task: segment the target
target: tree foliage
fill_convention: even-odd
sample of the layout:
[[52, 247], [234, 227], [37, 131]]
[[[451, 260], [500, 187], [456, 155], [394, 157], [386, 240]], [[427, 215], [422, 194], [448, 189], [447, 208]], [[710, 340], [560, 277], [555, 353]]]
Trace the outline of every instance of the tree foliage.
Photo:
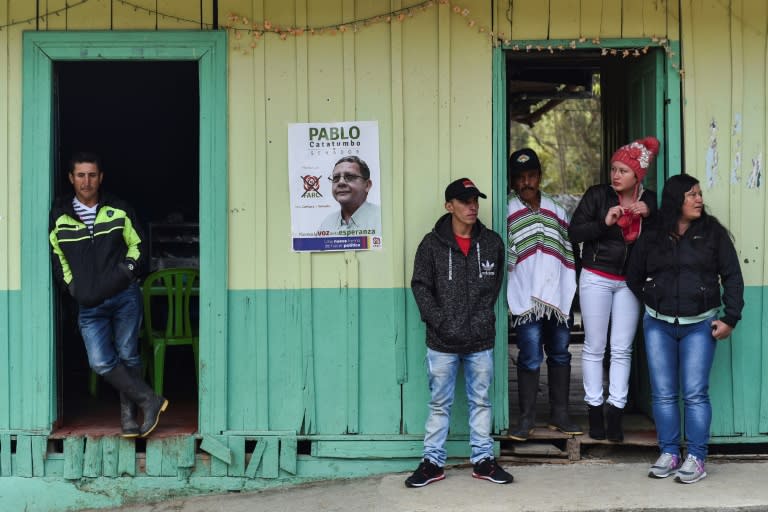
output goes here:
[[[513, 122], [510, 128], [510, 152], [529, 146], [537, 152], [542, 166], [542, 190], [554, 195], [574, 195], [581, 196], [588, 187], [600, 182], [601, 171], [602, 131], [601, 108], [599, 90], [591, 98], [579, 99], [566, 99], [540, 117], [532, 126]], [[535, 107], [540, 108], [547, 100]]]

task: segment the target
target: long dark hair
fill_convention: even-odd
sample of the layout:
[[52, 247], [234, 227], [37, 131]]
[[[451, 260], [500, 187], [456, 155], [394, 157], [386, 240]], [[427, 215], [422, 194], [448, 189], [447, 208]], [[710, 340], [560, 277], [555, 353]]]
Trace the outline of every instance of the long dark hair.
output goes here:
[[[686, 174], [679, 174], [666, 179], [662, 193], [661, 204], [656, 216], [657, 239], [660, 244], [670, 243], [670, 234], [678, 234], [678, 222], [682, 214], [682, 209], [686, 193], [701, 182], [694, 177]], [[723, 229], [732, 239], [733, 237], [717, 219], [707, 213], [706, 208], [702, 207], [701, 217], [692, 222], [689, 229], [696, 230], [709, 230], [717, 226]]]

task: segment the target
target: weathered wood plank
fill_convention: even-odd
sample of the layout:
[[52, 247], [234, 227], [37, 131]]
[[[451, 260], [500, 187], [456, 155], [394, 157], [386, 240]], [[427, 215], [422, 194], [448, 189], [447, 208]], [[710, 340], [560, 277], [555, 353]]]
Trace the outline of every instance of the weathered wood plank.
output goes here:
[[216, 436], [209, 434], [203, 436], [203, 440], [201, 444], [200, 449], [210, 454], [215, 458], [222, 460], [227, 464], [231, 464], [231, 451], [225, 442], [226, 436]]
[[162, 463], [164, 443], [162, 439], [148, 439], [146, 445], [146, 452], [145, 471], [148, 476], [161, 476], [162, 470]]
[[297, 440], [295, 436], [290, 437], [280, 437], [279, 468], [291, 474], [295, 475], [297, 470]]
[[98, 29], [109, 30], [112, 19], [110, 13], [112, 2], [105, 0], [98, 0], [94, 1], [88, 1], [68, 10], [66, 16], [66, 30], [96, 30]]
[[196, 448], [195, 444], [196, 440], [194, 436], [188, 436], [180, 439], [179, 456], [177, 464], [179, 468], [191, 468], [195, 466], [195, 458]]
[[667, 0], [643, 0], [643, 36], [647, 37], [654, 36], [666, 36], [667, 26], [666, 27], [668, 4], [671, 3]]
[[581, 0], [580, 5], [580, 19], [579, 36], [591, 39], [600, 35], [600, 28], [602, 23], [603, 9], [603, 0]]
[[136, 465], [135, 442], [131, 439], [120, 438], [118, 441], [118, 469], [117, 467], [118, 476], [135, 476], [136, 472]]
[[223, 436], [205, 435], [201, 444], [201, 449], [212, 455], [210, 466], [211, 476], [227, 476], [228, 468], [232, 461], [232, 453], [227, 444], [227, 436]]
[[0, 476], [6, 477], [12, 474], [11, 442], [11, 438], [10, 434], [0, 434]]
[[177, 437], [163, 439], [163, 447], [161, 467], [161, 476], [178, 476], [178, 465], [180, 445], [181, 438]]
[[45, 462], [47, 451], [47, 436], [35, 435], [37, 436], [31, 436], [31, 453], [33, 476], [38, 477], [45, 476]]
[[266, 446], [263, 438], [258, 438], [256, 444], [256, 445], [251, 455], [247, 468], [245, 472], [245, 476], [249, 478], [255, 478], [258, 470], [261, 465]]
[[17, 435], [16, 444], [16, 452], [15, 456], [16, 462], [16, 468], [15, 475], [23, 477], [33, 477], [32, 462], [32, 445], [31, 436], [27, 435]]
[[118, 476], [119, 454], [119, 445], [117, 437], [106, 437], [102, 439], [102, 475], [108, 477], [114, 477]]
[[622, 1], [621, 6], [622, 14], [621, 18], [622, 22], [622, 37], [626, 38], [643, 36], [643, 13], [644, 7], [642, 1]]
[[570, 39], [579, 37], [580, 33], [580, 21], [581, 15], [580, 10], [581, 4], [581, 0], [550, 0], [550, 32], [549, 37], [552, 39]]
[[261, 476], [265, 478], [277, 478], [279, 474], [279, 438], [273, 437], [264, 438], [265, 449], [262, 460]]
[[164, 30], [195, 29], [200, 30], [201, 7], [204, 2], [195, 2], [172, 0], [158, 0], [156, 5], [159, 12], [165, 14], [165, 16], [159, 16], [157, 22], [159, 29]]
[[188, 479], [191, 475], [195, 466], [196, 446], [196, 440], [194, 436], [179, 437], [177, 446], [178, 454], [176, 472], [177, 478], [184, 480]]
[[549, 7], [548, 2], [538, 1], [532, 1], [528, 2], [513, 2], [511, 5], [511, 33], [513, 39], [547, 39], [549, 32]]
[[71, 480], [80, 479], [83, 475], [84, 449], [85, 439], [81, 437], [71, 437], [64, 440], [64, 467], [63, 478]]
[[100, 477], [102, 474], [102, 453], [101, 438], [86, 437], [83, 471], [83, 476], [88, 477]]
[[151, 30], [155, 29], [157, 21], [157, 16], [148, 11], [153, 11], [156, 5], [156, 0], [132, 0], [132, 3], [140, 8], [129, 6], [119, 2], [113, 2], [112, 9], [112, 25], [114, 30], [124, 30], [128, 29], [141, 30]]
[[245, 442], [246, 438], [243, 436], [230, 436], [228, 439], [228, 445], [232, 456], [232, 460], [228, 467], [228, 476], [243, 476], [245, 469]]

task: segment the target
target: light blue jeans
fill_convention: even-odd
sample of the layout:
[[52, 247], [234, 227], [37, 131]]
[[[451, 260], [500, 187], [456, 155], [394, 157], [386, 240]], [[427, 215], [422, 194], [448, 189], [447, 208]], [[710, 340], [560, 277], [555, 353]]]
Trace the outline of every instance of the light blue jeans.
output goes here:
[[426, 432], [424, 440], [424, 457], [440, 467], [445, 465], [447, 458], [445, 444], [449, 429], [451, 408], [454, 400], [454, 391], [459, 364], [463, 362], [468, 403], [471, 453], [471, 462], [475, 463], [485, 458], [493, 457], [493, 440], [490, 435], [492, 415], [492, 407], [489, 395], [493, 379], [493, 349], [467, 354], [458, 354], [438, 352], [428, 348], [426, 358], [431, 398], [429, 405], [429, 413], [425, 427]]
[[685, 325], [674, 324], [653, 318], [646, 313], [643, 319], [645, 341], [652, 393], [652, 407], [659, 445], [661, 453], [680, 454], [681, 430], [679, 400], [681, 392], [684, 406], [685, 433], [688, 453], [704, 461], [707, 455], [712, 411], [708, 390], [710, 372], [715, 354], [716, 340], [712, 335], [711, 324], [715, 317], [697, 323]]
[[139, 331], [143, 316], [142, 299], [138, 285], [134, 283], [124, 290], [94, 307], [80, 307], [79, 316], [79, 326], [88, 356], [89, 364], [93, 371], [100, 375], [106, 374], [121, 362], [127, 367], [137, 367], [141, 365], [138, 342]]
[[582, 355], [583, 377], [585, 400], [589, 405], [596, 406], [603, 404], [603, 361], [606, 349], [610, 320], [610, 357], [608, 402], [618, 408], [623, 409], [627, 402], [633, 342], [640, 315], [640, 302], [627, 286], [625, 281], [609, 279], [584, 269], [581, 273], [579, 284], [579, 294], [585, 337]]

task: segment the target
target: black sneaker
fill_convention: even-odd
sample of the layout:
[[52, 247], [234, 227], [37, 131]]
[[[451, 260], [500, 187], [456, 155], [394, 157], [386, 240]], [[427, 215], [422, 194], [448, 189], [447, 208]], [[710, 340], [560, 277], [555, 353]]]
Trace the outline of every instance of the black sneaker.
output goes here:
[[427, 459], [424, 459], [412, 475], [405, 480], [406, 487], [422, 487], [434, 482], [442, 480], [445, 478], [444, 469], [436, 465]]
[[507, 484], [513, 482], [513, 476], [500, 467], [494, 458], [486, 458], [474, 464], [473, 477], [479, 479], [483, 479], [500, 484]]

